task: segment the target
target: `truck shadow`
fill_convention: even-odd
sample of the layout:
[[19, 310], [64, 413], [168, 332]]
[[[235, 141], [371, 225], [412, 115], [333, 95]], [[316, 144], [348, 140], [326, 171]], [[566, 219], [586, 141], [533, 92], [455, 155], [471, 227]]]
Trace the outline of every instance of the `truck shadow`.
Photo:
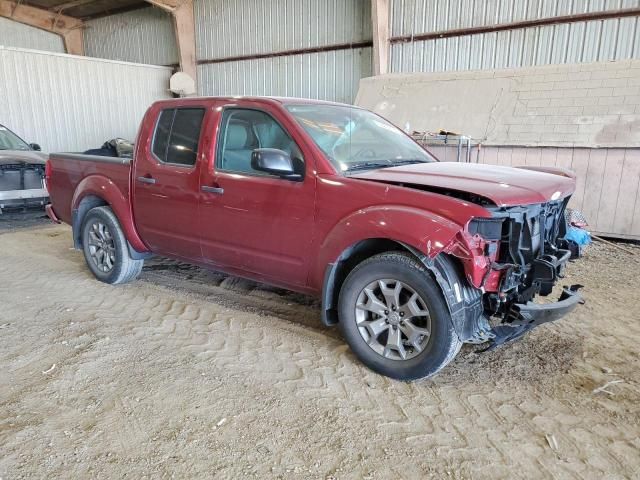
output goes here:
[[[160, 257], [155, 257], [146, 262], [140, 280], [179, 291], [238, 310], [263, 316], [275, 317], [317, 332], [333, 340], [343, 341], [337, 328], [327, 328], [320, 321], [320, 303], [318, 299], [286, 290], [208, 270], [185, 263]], [[567, 372], [582, 355], [583, 339], [565, 332], [557, 325], [548, 325], [535, 330], [520, 340], [486, 353], [477, 353], [481, 348], [477, 346], [465, 345], [454, 361], [431, 381], [427, 380], [425, 384], [450, 385], [467, 385], [471, 382], [480, 385], [505, 383], [544, 384]], [[359, 363], [358, 359], [348, 350], [345, 354], [355, 363]]]
[[312, 297], [218, 272], [163, 257], [154, 257], [145, 263], [140, 279], [164, 287], [178, 290], [242, 311], [263, 316], [272, 316], [325, 333], [333, 337], [340, 337], [334, 329], [328, 329], [320, 322], [320, 301]]

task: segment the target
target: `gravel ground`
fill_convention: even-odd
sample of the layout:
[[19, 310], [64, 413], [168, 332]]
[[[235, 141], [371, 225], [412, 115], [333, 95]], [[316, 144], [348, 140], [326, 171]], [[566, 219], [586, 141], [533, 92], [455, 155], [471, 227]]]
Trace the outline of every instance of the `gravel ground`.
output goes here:
[[629, 245], [635, 256], [596, 243], [581, 262], [572, 263], [566, 283], [584, 283], [587, 304], [562, 321], [538, 328], [520, 341], [482, 355], [465, 346], [455, 361], [433, 380], [410, 383], [395, 382], [366, 370], [350, 352], [336, 330], [322, 327], [316, 300], [163, 259], [149, 261], [138, 282], [113, 288], [93, 280], [80, 253], [71, 249], [70, 229], [64, 225], [0, 231], [0, 476], [3, 480], [21, 478], [196, 478], [428, 478], [640, 478], [640, 371], [637, 352], [640, 341], [640, 322], [636, 302], [640, 248]]
[[20, 211], [16, 212], [12, 211], [0, 213], [0, 233], [4, 233], [27, 227], [50, 225], [51, 223], [43, 209], [32, 209], [34, 210]]

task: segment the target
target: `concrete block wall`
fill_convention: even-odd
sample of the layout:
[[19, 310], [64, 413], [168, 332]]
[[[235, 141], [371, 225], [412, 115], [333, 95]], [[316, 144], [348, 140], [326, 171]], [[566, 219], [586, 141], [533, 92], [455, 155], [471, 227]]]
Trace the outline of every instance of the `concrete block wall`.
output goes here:
[[412, 74], [395, 74], [366, 78], [361, 81], [356, 103], [379, 113], [398, 125], [420, 131], [435, 131], [443, 129], [469, 135], [486, 145], [582, 147], [640, 147], [640, 60], [619, 61], [495, 70]]

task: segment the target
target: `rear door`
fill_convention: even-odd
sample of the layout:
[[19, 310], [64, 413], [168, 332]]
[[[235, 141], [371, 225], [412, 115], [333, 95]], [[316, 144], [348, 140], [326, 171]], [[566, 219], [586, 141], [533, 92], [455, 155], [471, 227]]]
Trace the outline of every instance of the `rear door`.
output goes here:
[[[203, 255], [205, 262], [248, 273], [254, 278], [286, 286], [302, 286], [306, 284], [309, 261], [309, 253], [314, 231], [315, 179], [312, 155], [301, 142], [294, 139], [286, 125], [289, 119], [274, 107], [265, 106], [248, 108], [235, 105], [223, 109], [216, 142], [215, 163], [202, 172], [200, 216]], [[285, 151], [291, 155], [303, 177], [301, 181], [293, 181], [256, 171], [251, 166], [251, 152], [257, 148], [275, 148]]]
[[160, 104], [156, 117], [156, 124], [146, 132], [142, 132], [138, 140], [143, 147], [137, 150], [133, 180], [135, 222], [141, 237], [154, 252], [167, 254], [193, 260], [199, 260], [201, 256], [197, 218], [199, 195], [199, 179], [201, 162], [197, 161], [202, 149], [200, 138], [206, 110], [204, 106], [172, 107]]

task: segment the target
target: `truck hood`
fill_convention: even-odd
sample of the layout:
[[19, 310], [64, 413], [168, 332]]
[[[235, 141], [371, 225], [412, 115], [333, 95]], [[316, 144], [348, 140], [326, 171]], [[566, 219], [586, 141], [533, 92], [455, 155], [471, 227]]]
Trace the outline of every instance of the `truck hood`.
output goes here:
[[30, 164], [44, 165], [48, 156], [37, 151], [14, 150], [0, 150], [0, 165]]
[[440, 193], [465, 193], [483, 197], [498, 206], [526, 205], [560, 199], [572, 194], [575, 188], [575, 179], [572, 173], [562, 169], [527, 167], [518, 168], [481, 164], [445, 162], [435, 162], [406, 165], [372, 170], [351, 174], [352, 178], [388, 183]]

